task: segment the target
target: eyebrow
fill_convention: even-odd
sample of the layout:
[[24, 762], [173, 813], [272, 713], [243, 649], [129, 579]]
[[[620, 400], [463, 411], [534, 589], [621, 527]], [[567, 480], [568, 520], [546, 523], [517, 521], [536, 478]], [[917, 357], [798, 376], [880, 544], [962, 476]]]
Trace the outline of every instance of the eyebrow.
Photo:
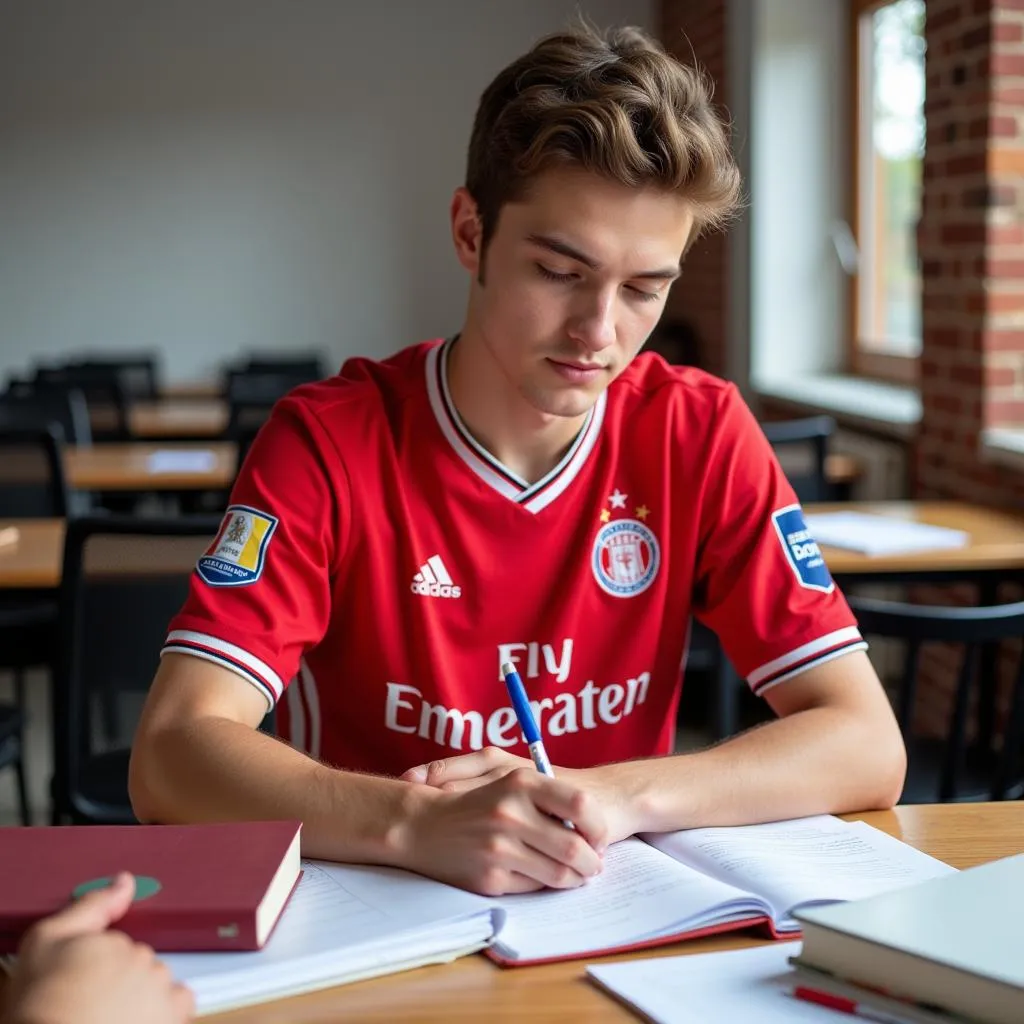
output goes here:
[[[601, 265], [599, 261], [561, 240], [553, 237], [541, 234], [529, 234], [526, 239], [531, 243], [554, 253], [581, 263], [589, 269], [596, 271], [600, 269]], [[680, 276], [680, 266], [676, 266], [638, 272], [629, 276], [633, 279], [663, 280], [670, 281]]]

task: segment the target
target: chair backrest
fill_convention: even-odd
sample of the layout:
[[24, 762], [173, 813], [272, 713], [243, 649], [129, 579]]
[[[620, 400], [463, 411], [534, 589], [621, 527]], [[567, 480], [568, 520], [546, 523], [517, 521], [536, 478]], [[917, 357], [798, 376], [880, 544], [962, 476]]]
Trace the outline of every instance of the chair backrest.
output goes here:
[[781, 465], [801, 502], [828, 501], [833, 495], [833, 490], [827, 478], [826, 465], [829, 443], [836, 430], [836, 421], [830, 416], [815, 416], [792, 420], [763, 422], [761, 426], [766, 437], [775, 449]]
[[240, 368], [245, 372], [251, 374], [280, 374], [294, 378], [298, 384], [323, 379], [326, 375], [320, 358], [314, 355], [275, 356], [265, 355], [254, 355]]
[[26, 517], [66, 517], [68, 508], [68, 490], [62, 462], [63, 435], [59, 425], [52, 423], [42, 427], [0, 429], [0, 516], [7, 518]]
[[92, 436], [96, 441], [126, 441], [130, 439], [128, 416], [128, 398], [118, 371], [107, 367], [85, 367], [71, 365], [63, 367], [44, 367], [37, 370], [34, 383], [37, 390], [64, 391], [77, 390], [81, 392], [87, 404]]
[[226, 438], [238, 442], [240, 450], [239, 466], [256, 433], [269, 416], [276, 402], [305, 381], [296, 376], [286, 373], [252, 373], [245, 371], [230, 371], [227, 378], [228, 423], [225, 434]]
[[39, 390], [26, 385], [0, 395], [0, 428], [44, 428], [52, 423], [58, 424], [67, 443], [79, 446], [88, 446], [91, 442], [91, 431], [88, 409], [84, 396], [80, 390], [45, 389]]
[[[893, 638], [905, 643], [904, 667], [897, 697], [896, 715], [904, 735], [910, 734], [916, 700], [921, 647], [926, 643], [956, 644], [963, 648], [950, 722], [944, 741], [943, 762], [939, 786], [939, 798], [943, 801], [955, 798], [967, 751], [967, 726], [972, 693], [977, 682], [979, 656], [984, 646], [1024, 639], [1024, 601], [995, 606], [973, 607], [921, 606], [849, 595], [848, 599], [864, 635]], [[992, 784], [992, 799], [1001, 799], [1018, 769], [1024, 741], [1024, 654], [1023, 650], [1014, 685], [999, 768]]]
[[113, 373], [118, 377], [123, 391], [129, 400], [151, 400], [157, 397], [158, 389], [157, 356], [147, 354], [141, 354], [132, 356], [91, 356], [70, 364], [72, 368], [95, 374]]
[[[134, 694], [138, 706], [155, 673], [169, 622], [183, 604], [196, 561], [209, 545], [219, 526], [219, 517], [197, 516], [166, 518], [102, 515], [68, 521], [60, 593], [60, 649], [54, 683], [54, 802], [58, 820], [132, 821], [127, 794], [127, 755], [139, 708], [124, 718], [121, 713]], [[105, 740], [100, 722], [104, 702], [115, 701], [124, 724], [121, 736]]]

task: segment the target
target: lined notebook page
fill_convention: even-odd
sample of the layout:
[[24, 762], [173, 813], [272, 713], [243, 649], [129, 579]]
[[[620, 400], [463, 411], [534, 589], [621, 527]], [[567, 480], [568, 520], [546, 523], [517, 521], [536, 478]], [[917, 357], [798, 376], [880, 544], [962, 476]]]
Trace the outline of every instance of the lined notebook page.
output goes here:
[[[744, 917], [756, 909], [756, 902], [730, 885], [705, 876], [670, 859], [639, 840], [631, 839], [612, 845], [605, 854], [604, 872], [577, 889], [503, 897], [501, 903], [509, 915], [495, 943], [501, 952], [523, 959], [539, 959], [609, 947], [673, 932], [686, 920], [707, 918], [710, 908], [728, 905]], [[729, 919], [726, 911], [715, 919]]]
[[[831, 902], [863, 898], [956, 871], [951, 867], [863, 822], [848, 823], [832, 816], [825, 815], [744, 827], [698, 829], [644, 837], [653, 845], [672, 856], [718, 878], [762, 894], [775, 909], [775, 917], [782, 922], [791, 908], [806, 902]], [[785, 925], [795, 928], [796, 923], [785, 919]]]

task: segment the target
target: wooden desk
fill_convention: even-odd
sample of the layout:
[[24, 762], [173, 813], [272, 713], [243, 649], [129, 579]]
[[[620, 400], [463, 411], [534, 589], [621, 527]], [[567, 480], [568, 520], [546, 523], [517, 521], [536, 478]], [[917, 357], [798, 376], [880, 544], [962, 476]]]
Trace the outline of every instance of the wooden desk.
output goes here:
[[0, 528], [12, 526], [18, 529], [18, 540], [13, 544], [0, 547], [0, 589], [50, 589], [59, 586], [61, 576], [65, 527], [63, 519], [6, 519], [0, 521]]
[[198, 438], [217, 438], [223, 435], [228, 423], [228, 407], [226, 402], [217, 398], [174, 399], [132, 403], [129, 413], [129, 429], [134, 436], [149, 439]]
[[[424, 1024], [486, 1021], [490, 1024], [528, 1020], [537, 1024], [585, 1021], [591, 1024], [636, 1024], [637, 1017], [585, 980], [586, 960], [511, 969], [500, 968], [478, 954], [449, 964], [418, 969], [204, 1018], [225, 1024], [325, 1024], [333, 1021]], [[902, 806], [892, 811], [845, 816], [865, 821], [950, 864], [962, 869], [1024, 851], [1024, 802], [1012, 801], [1003, 803]], [[758, 938], [733, 934], [726, 937], [694, 940], [654, 950], [603, 958], [602, 962], [740, 948], [763, 944]], [[0, 992], [3, 996], [4, 979], [0, 975]]]
[[[586, 960], [535, 967], [504, 969], [477, 955], [446, 965], [429, 967], [206, 1018], [226, 1024], [323, 1024], [328, 1021], [433, 1024], [448, 1024], [452, 1021], [541, 1022], [585, 1021], [592, 1024], [636, 1023], [638, 1018], [584, 980]], [[961, 869], [1024, 851], [1024, 801], [998, 804], [960, 804], [901, 807], [892, 812], [847, 816], [860, 818]], [[607, 961], [756, 946], [761, 939], [734, 936], [696, 940], [654, 950], [603, 959]]]
[[826, 456], [825, 465], [825, 477], [829, 483], [835, 485], [850, 486], [858, 480], [863, 472], [863, 465], [857, 457], [846, 453], [833, 453]]
[[159, 389], [159, 398], [164, 401], [169, 400], [215, 399], [220, 397], [223, 392], [223, 384], [217, 380], [211, 379], [176, 382], [165, 385]]
[[904, 519], [967, 531], [970, 542], [963, 548], [922, 552], [906, 555], [872, 556], [822, 545], [822, 552], [833, 576], [861, 580], [868, 577], [880, 579], [977, 577], [992, 573], [1024, 572], [1024, 516], [959, 502], [922, 501], [918, 502], [851, 502], [836, 504], [808, 504], [804, 510], [809, 514], [836, 511], [854, 511]]
[[[109, 491], [213, 490], [229, 488], [236, 477], [237, 447], [234, 443], [222, 442], [190, 445], [167, 443], [128, 442], [96, 444], [90, 447], [67, 447], [64, 452], [65, 469], [69, 485], [82, 490]], [[150, 461], [156, 453], [169, 451], [196, 452], [210, 452], [213, 456], [212, 465], [198, 469], [190, 468], [155, 471]]]

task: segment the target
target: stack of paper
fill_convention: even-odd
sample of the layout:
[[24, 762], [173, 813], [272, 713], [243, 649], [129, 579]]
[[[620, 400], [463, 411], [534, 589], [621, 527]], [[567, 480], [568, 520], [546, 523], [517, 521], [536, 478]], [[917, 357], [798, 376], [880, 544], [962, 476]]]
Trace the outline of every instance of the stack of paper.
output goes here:
[[486, 947], [505, 918], [501, 910], [479, 896], [403, 871], [379, 867], [346, 866], [304, 860], [304, 874], [269, 941], [261, 951], [248, 953], [165, 954], [161, 957], [176, 978], [193, 989], [200, 1016], [428, 964], [448, 961]]
[[[656, 1024], [733, 1024], [740, 1021], [763, 1024], [838, 1024], [844, 1019], [858, 1020], [858, 1016], [846, 1017], [831, 1007], [796, 998], [793, 994], [798, 977], [787, 962], [800, 951], [800, 943], [786, 943], [741, 950], [640, 960], [588, 966], [588, 977], [604, 990]], [[864, 1013], [869, 1019], [894, 1023], [936, 1021], [936, 1016], [908, 1006], [895, 1013]]]
[[933, 550], [960, 548], [967, 545], [970, 538], [966, 532], [893, 517], [867, 514], [853, 511], [807, 514], [806, 525], [817, 544], [852, 550], [874, 556], [908, 554]]

